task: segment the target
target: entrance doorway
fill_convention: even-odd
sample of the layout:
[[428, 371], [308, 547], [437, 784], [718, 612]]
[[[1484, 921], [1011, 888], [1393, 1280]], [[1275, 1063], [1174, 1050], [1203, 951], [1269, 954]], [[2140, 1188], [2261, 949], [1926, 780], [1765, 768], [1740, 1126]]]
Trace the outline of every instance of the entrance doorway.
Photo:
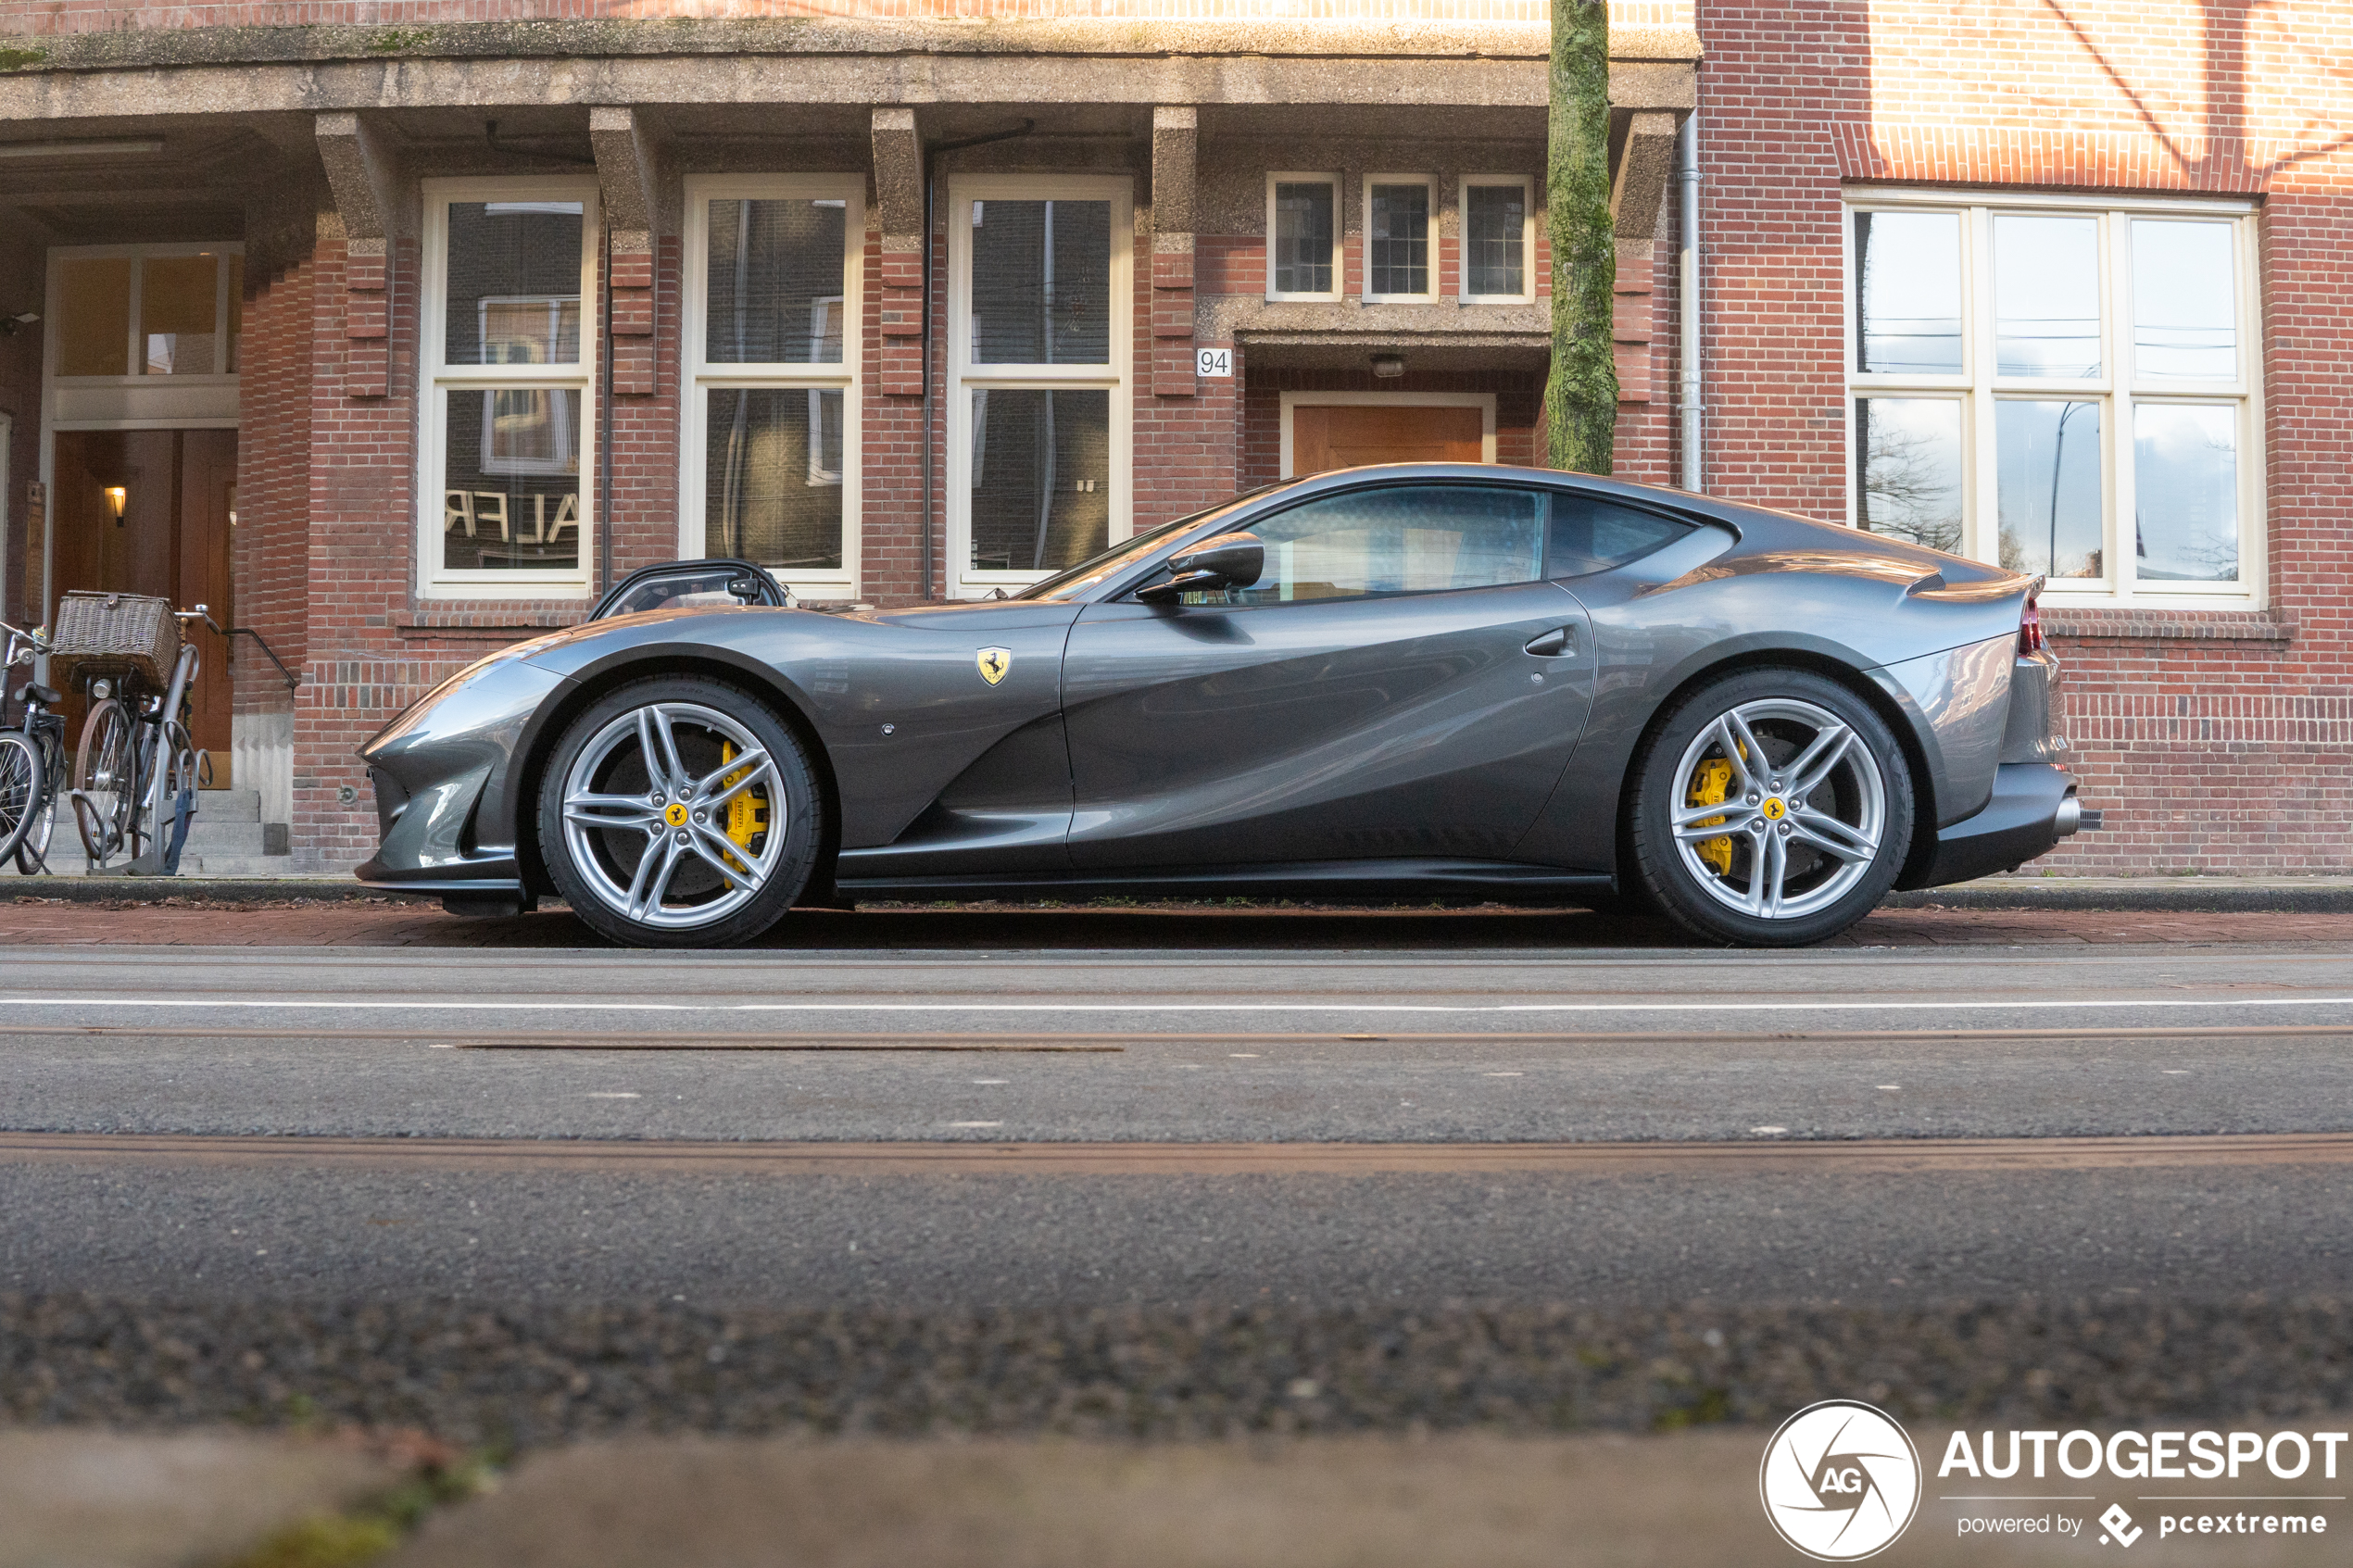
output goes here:
[[[230, 550], [235, 502], [237, 432], [228, 429], [57, 431], [53, 438], [51, 592], [81, 590], [138, 594], [168, 598], [179, 609], [204, 603], [222, 627], [234, 625]], [[184, 633], [197, 643], [202, 659], [188, 725], [193, 743], [211, 753], [213, 786], [229, 788], [233, 711], [227, 638], [195, 621]], [[74, 693], [69, 722], [80, 731], [82, 696]]]
[[1393, 462], [1493, 462], [1495, 458], [1495, 397], [1491, 394], [1286, 393], [1281, 400], [1283, 476], [1301, 477], [1341, 468]]

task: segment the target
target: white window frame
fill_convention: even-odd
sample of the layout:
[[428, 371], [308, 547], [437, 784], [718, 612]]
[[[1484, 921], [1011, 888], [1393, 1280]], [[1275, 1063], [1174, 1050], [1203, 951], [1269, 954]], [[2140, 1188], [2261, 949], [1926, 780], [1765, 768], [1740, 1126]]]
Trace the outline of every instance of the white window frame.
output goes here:
[[[689, 176], [685, 182], [686, 252], [683, 300], [686, 394], [682, 401], [679, 517], [681, 558], [699, 558], [710, 553], [707, 509], [709, 391], [738, 388], [840, 393], [842, 406], [842, 567], [832, 571], [799, 571], [778, 580], [799, 598], [857, 599], [862, 580], [862, 528], [860, 448], [863, 389], [862, 297], [866, 232], [864, 176], [853, 173]], [[842, 294], [833, 298], [841, 331], [844, 355], [839, 362], [713, 363], [707, 359], [709, 207], [714, 200], [797, 200], [841, 202], [845, 213]], [[810, 457], [812, 483], [821, 483], [820, 447], [813, 443]]]
[[1497, 395], [1493, 393], [1439, 392], [1303, 391], [1279, 394], [1279, 478], [1294, 478], [1293, 409], [1302, 407], [1362, 407], [1365, 406], [1470, 407], [1482, 410], [1481, 463], [1497, 463]]
[[[1442, 218], [1437, 177], [1428, 173], [1368, 173], [1362, 176], [1360, 201], [1362, 220], [1360, 232], [1362, 272], [1361, 300], [1365, 303], [1437, 303], [1442, 288]], [[1373, 289], [1373, 263], [1371, 256], [1373, 192], [1377, 186], [1423, 185], [1428, 194], [1428, 291], [1410, 294], [1376, 294]]]
[[[949, 596], [983, 598], [998, 588], [1011, 590], [1044, 580], [1051, 571], [983, 571], [971, 568], [971, 393], [985, 390], [1107, 390], [1110, 443], [1108, 543], [1120, 543], [1132, 536], [1133, 187], [1126, 176], [1037, 175], [968, 175], [950, 178], [947, 203], [950, 260], [947, 445]], [[1111, 235], [1109, 318], [1110, 362], [1107, 366], [973, 364], [971, 358], [971, 203], [976, 200], [1109, 201]]]
[[145, 260], [211, 254], [220, 258], [216, 281], [216, 340], [225, 355], [230, 310], [228, 258], [245, 255], [242, 241], [55, 246], [47, 250], [44, 297], [55, 304], [62, 299], [62, 264], [73, 259], [119, 257], [132, 259], [125, 361], [132, 374], [63, 377], [57, 372], [63, 326], [61, 308], [47, 309], [43, 345], [43, 452], [47, 453], [49, 433], [62, 430], [111, 430], [169, 428], [235, 428], [238, 420], [240, 376], [235, 370], [198, 375], [151, 375], [143, 373], [145, 345], [140, 330]]
[[[1534, 240], [1536, 219], [1532, 178], [1522, 175], [1466, 174], [1459, 179], [1456, 215], [1459, 300], [1466, 305], [1524, 304], [1534, 301], [1536, 279]], [[1523, 223], [1520, 240], [1523, 290], [1513, 294], [1474, 294], [1469, 287], [1468, 222], [1469, 193], [1475, 188], [1516, 188], [1522, 194]]]
[[[1270, 302], [1339, 302], [1345, 296], [1345, 229], [1341, 175], [1334, 172], [1308, 171], [1304, 172], [1269, 172], [1265, 182], [1265, 298]], [[1331, 251], [1328, 258], [1333, 288], [1321, 292], [1277, 291], [1277, 194], [1278, 184], [1318, 184], [1328, 186], [1331, 198]]]
[[[2045, 605], [2160, 603], [2179, 608], [2259, 608], [2268, 595], [2268, 555], [2260, 306], [2256, 206], [2246, 201], [1855, 187], [1845, 193], [1841, 232], [1846, 410], [1844, 441], [1848, 524], [1859, 527], [1862, 497], [1856, 473], [1855, 402], [1863, 397], [1941, 397], [1962, 403], [1962, 554], [1988, 563], [1998, 562], [1996, 404], [2013, 398], [2086, 401], [2101, 408], [2103, 580], [2052, 578], [2043, 591]], [[2240, 573], [2234, 584], [2142, 581], [2137, 578], [2128, 521], [2134, 516], [2134, 409], [2156, 403], [2233, 406], [2236, 408]], [[1997, 323], [1993, 304], [1993, 221], [1999, 215], [2084, 214], [2100, 220], [2101, 376], [2086, 379], [2023, 378], [1996, 374]], [[1947, 211], [1960, 216], [1963, 349], [1960, 373], [1939, 375], [1857, 372], [1858, 329], [1853, 216], [1859, 211]], [[2236, 376], [2229, 381], [2146, 380], [2139, 377], [2133, 358], [2131, 223], [2137, 219], [2208, 220], [2232, 226], [2237, 342]]]
[[[600, 352], [598, 260], [602, 246], [598, 186], [592, 177], [476, 177], [422, 181], [423, 202], [421, 407], [418, 441], [417, 594], [421, 598], [462, 599], [587, 598], [592, 592], [597, 531], [603, 524], [596, 507], [597, 441], [600, 424], [596, 370]], [[580, 415], [571, 441], [578, 456], [578, 566], [573, 570], [458, 570], [443, 565], [447, 402], [450, 392], [490, 392], [511, 387], [542, 387], [576, 392]], [[583, 206], [579, 363], [572, 365], [450, 366], [447, 361], [448, 206], [455, 202], [580, 202]]]

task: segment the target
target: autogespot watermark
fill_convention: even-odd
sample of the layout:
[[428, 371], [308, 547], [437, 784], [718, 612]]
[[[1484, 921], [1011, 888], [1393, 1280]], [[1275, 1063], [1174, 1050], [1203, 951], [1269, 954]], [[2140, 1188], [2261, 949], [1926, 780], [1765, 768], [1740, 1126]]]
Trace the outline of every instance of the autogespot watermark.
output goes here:
[[1780, 1537], [1795, 1549], [1822, 1562], [1850, 1562], [1871, 1556], [1896, 1540], [1911, 1522], [1920, 1501], [1921, 1461], [1906, 1433], [1894, 1420], [1871, 1405], [1833, 1399], [1807, 1407], [1787, 1420], [1768, 1441], [1758, 1481], [1767, 1515]]

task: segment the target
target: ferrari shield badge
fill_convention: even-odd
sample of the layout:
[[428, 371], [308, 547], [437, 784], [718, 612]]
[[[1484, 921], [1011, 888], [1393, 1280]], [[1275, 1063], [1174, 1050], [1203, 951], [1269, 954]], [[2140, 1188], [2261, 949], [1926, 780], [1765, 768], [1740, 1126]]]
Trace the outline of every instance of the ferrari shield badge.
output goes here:
[[1009, 671], [1013, 653], [1007, 648], [991, 646], [978, 650], [976, 657], [977, 667], [982, 679], [991, 686], [999, 685]]

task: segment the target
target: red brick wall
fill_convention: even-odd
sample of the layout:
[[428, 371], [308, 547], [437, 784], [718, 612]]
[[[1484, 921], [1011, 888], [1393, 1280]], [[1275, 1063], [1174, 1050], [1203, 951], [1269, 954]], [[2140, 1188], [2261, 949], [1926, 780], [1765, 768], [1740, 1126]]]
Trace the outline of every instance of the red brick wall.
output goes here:
[[[29, 624], [32, 614], [23, 596], [26, 579], [27, 484], [39, 477], [40, 383], [44, 339], [41, 324], [0, 338], [0, 412], [10, 416], [13, 431], [7, 459], [6, 493], [0, 497], [0, 559], [6, 580], [0, 583], [0, 618], [20, 625]], [[0, 244], [0, 314], [44, 310], [44, 254], [34, 246]]]
[[[232, 566], [237, 622], [257, 631], [289, 666], [299, 672], [306, 655], [313, 360], [310, 352], [316, 308], [316, 258], [307, 254], [265, 275], [249, 269], [246, 272], [241, 356], [237, 524]], [[293, 700], [276, 669], [244, 638], [233, 651], [235, 710], [242, 713], [283, 711]]]
[[2311, 872], [2353, 870], [2353, 816], [2346, 788], [2353, 709], [2344, 584], [2353, 578], [2353, 509], [2342, 483], [2346, 363], [2353, 325], [2343, 282], [2353, 234], [2353, 87], [2330, 64], [2353, 56], [2353, 15], [2344, 6], [2184, 0], [1999, 0], [1961, 7], [1923, 0], [1838, 0], [1809, 6], [1717, 6], [1702, 9], [1709, 488], [1719, 495], [1839, 520], [1844, 513], [1841, 180], [2262, 195], [2270, 609], [2260, 637], [2228, 635], [2244, 615], [2121, 610], [2054, 616], [2067, 674], [2075, 770], [2106, 823], [2037, 865], [2074, 872]]

